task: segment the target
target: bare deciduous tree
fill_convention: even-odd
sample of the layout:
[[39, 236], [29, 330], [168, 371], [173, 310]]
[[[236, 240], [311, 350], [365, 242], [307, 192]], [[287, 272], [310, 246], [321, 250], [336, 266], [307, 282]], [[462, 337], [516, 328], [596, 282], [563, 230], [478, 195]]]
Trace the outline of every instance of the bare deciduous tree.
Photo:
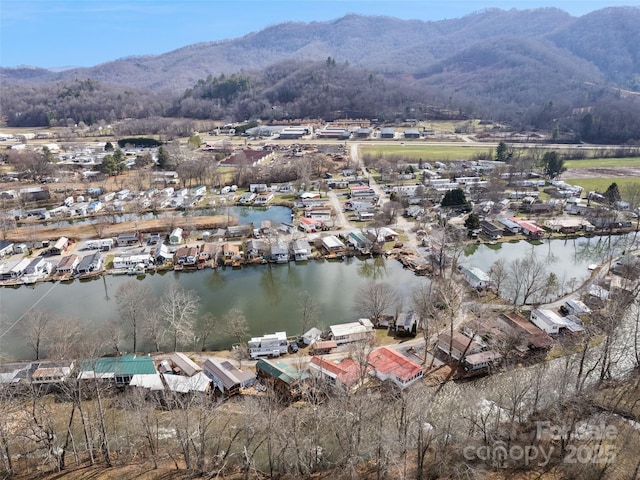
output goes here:
[[43, 352], [43, 342], [49, 338], [49, 334], [52, 330], [54, 317], [51, 313], [40, 310], [30, 310], [21, 321], [20, 326], [20, 333], [28, 347], [33, 350], [36, 360], [40, 359]]
[[134, 280], [129, 280], [118, 287], [116, 294], [116, 301], [121, 320], [126, 329], [131, 335], [133, 347], [133, 352], [137, 352], [138, 342], [138, 337], [141, 327], [145, 322], [145, 318], [152, 309], [153, 294], [147, 284]]
[[318, 320], [319, 310], [318, 305], [311, 294], [307, 291], [300, 292], [298, 303], [298, 313], [300, 321], [301, 330], [300, 334], [304, 334], [309, 326], [314, 324]]
[[185, 291], [177, 282], [173, 281], [166, 286], [159, 308], [160, 312], [168, 325], [173, 339], [173, 351], [177, 350], [178, 342], [188, 340], [192, 338], [194, 327], [193, 323], [199, 307], [199, 302], [197, 297], [193, 291]]
[[389, 284], [385, 282], [380, 282], [368, 281], [359, 288], [354, 299], [353, 305], [357, 313], [365, 316], [371, 320], [374, 325], [378, 323], [384, 312], [396, 306], [399, 300], [397, 291]]

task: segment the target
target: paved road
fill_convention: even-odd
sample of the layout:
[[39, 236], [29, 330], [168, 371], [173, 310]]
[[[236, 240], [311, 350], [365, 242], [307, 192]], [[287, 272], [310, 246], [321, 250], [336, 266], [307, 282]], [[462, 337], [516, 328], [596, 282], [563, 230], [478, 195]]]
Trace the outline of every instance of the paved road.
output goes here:
[[[404, 242], [406, 247], [409, 247], [414, 249], [418, 255], [423, 256], [418, 247], [419, 243], [416, 237], [412, 232], [415, 225], [413, 222], [401, 215], [398, 215], [393, 226], [392, 227], [397, 230], [402, 230], [408, 238], [408, 240]], [[364, 170], [364, 165], [361, 165], [359, 154], [359, 143], [351, 143], [351, 158], [356, 167]], [[380, 199], [384, 199], [386, 195], [380, 186], [373, 177], [368, 175], [369, 185], [376, 193]]]

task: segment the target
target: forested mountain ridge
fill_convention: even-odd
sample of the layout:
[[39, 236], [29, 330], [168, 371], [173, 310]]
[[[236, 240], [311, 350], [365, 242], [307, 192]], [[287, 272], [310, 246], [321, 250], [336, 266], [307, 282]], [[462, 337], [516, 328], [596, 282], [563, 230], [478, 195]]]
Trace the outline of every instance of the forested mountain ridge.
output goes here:
[[256, 70], [286, 59], [319, 60], [329, 57], [380, 73], [420, 73], [432, 67], [434, 63], [451, 61], [462, 52], [470, 49], [497, 48], [496, 39], [507, 38], [536, 39], [541, 45], [562, 53], [566, 64], [590, 62], [599, 69], [603, 77], [625, 88], [634, 87], [634, 75], [640, 71], [640, 7], [606, 8], [578, 18], [557, 9], [517, 10], [487, 10], [457, 19], [429, 22], [391, 18], [350, 15], [328, 22], [290, 22], [277, 25], [231, 40], [194, 44], [161, 55], [124, 58], [89, 68], [72, 69], [57, 73], [31, 69], [1, 69], [0, 74], [5, 81], [30, 79], [47, 82], [91, 78], [99, 81], [136, 87], [184, 89], [193, 85], [198, 79], [246, 70]]
[[349, 15], [331, 22], [283, 23], [234, 40], [191, 45], [162, 55], [122, 59], [93, 67], [53, 73], [39, 68], [0, 69], [0, 112], [9, 126], [71, 126], [82, 123], [112, 122], [126, 118], [177, 117], [231, 121], [254, 118], [271, 121], [299, 118], [323, 118], [364, 117], [392, 121], [405, 118], [482, 118], [511, 124], [514, 128], [554, 129], [563, 140], [621, 144], [640, 142], [640, 20], [640, 7], [621, 7], [601, 10], [578, 18], [556, 9], [519, 10], [488, 10], [458, 19], [435, 22]]

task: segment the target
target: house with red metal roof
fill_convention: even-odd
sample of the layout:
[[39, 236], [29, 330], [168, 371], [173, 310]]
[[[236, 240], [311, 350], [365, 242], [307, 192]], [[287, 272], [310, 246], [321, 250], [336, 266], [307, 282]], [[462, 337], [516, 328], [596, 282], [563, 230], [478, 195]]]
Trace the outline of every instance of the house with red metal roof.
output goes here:
[[358, 384], [361, 379], [361, 369], [359, 364], [351, 358], [346, 358], [337, 363], [331, 361], [319, 356], [313, 356], [309, 364], [309, 368], [312, 374], [317, 377], [325, 380], [330, 384], [347, 390]]
[[544, 234], [544, 229], [537, 225], [535, 222], [531, 221], [521, 220], [514, 217], [509, 219], [517, 223], [520, 227], [522, 233], [527, 236], [531, 238], [541, 238]]
[[372, 370], [372, 374], [381, 381], [389, 380], [402, 389], [408, 387], [423, 376], [423, 367], [399, 352], [389, 347], [384, 346], [377, 349], [370, 353], [367, 360]]

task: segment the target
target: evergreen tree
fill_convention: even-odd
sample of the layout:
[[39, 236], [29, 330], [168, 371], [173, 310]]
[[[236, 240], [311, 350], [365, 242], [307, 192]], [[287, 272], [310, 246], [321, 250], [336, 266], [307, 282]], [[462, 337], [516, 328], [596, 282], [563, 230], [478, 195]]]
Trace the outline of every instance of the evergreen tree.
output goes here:
[[513, 156], [513, 152], [511, 148], [502, 140], [498, 145], [496, 152], [496, 161], [504, 162], [508, 162]]
[[459, 208], [466, 211], [470, 211], [470, 205], [466, 198], [464, 190], [457, 188], [458, 189], [453, 189], [446, 192], [441, 202], [441, 206], [448, 207]]
[[621, 197], [617, 183], [613, 182], [607, 189], [603, 195], [609, 204], [612, 205], [616, 202], [620, 201]]
[[471, 232], [480, 228], [480, 218], [478, 214], [474, 213], [470, 213], [466, 219], [464, 223], [464, 225], [467, 229], [469, 234], [473, 233]]
[[160, 169], [164, 169], [168, 166], [170, 159], [169, 153], [167, 151], [163, 146], [160, 146], [158, 150], [158, 166]]
[[544, 168], [544, 172], [547, 177], [551, 179], [555, 178], [566, 170], [566, 168], [564, 165], [564, 160], [560, 158], [556, 151], [551, 151], [545, 153], [542, 160]]

